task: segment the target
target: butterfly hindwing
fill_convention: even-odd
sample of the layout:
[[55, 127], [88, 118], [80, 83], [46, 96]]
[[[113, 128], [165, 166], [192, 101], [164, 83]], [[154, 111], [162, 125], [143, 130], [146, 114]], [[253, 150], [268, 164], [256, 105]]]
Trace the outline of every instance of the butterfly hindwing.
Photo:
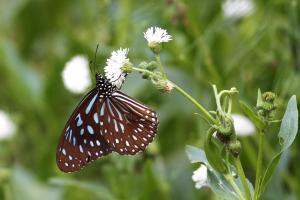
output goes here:
[[152, 142], [155, 135], [156, 135], [157, 131], [158, 122], [156, 112], [150, 108], [134, 100], [120, 91], [117, 91], [112, 94], [112, 98], [108, 102], [108, 111], [107, 115], [115, 116], [113, 121], [108, 125], [110, 129], [112, 134], [108, 135], [109, 139], [110, 138], [112, 149], [120, 154], [133, 155], [141, 151], [144, 151], [147, 145]]
[[65, 127], [63, 131], [57, 151], [57, 164], [62, 171], [67, 172], [77, 171], [87, 164], [87, 163], [111, 152], [111, 148], [105, 139], [103, 135], [100, 134], [100, 124], [99, 107], [104, 99], [99, 98], [99, 92], [95, 89], [86, 95], [86, 96], [77, 107], [71, 116]]

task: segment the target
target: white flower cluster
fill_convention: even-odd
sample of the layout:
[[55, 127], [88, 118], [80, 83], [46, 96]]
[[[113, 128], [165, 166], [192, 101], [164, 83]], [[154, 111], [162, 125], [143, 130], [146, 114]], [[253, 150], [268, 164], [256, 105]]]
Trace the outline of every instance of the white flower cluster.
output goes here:
[[196, 188], [198, 189], [202, 188], [202, 187], [207, 185], [207, 170], [208, 170], [206, 166], [203, 164], [201, 164], [199, 168], [197, 170], [193, 172], [192, 179], [196, 184], [195, 185]]
[[[62, 73], [63, 81], [66, 88], [70, 91], [74, 93], [81, 93], [85, 91], [91, 85], [91, 81], [88, 66], [88, 61], [85, 57], [81, 56], [74, 56], [71, 60], [67, 62], [64, 69]], [[124, 81], [126, 76], [126, 74], [122, 68], [126, 65], [130, 63], [128, 56], [129, 48], [121, 48], [112, 52], [110, 58], [107, 59], [106, 64], [104, 68], [106, 78], [108, 78], [112, 84], [118, 88], [120, 88]], [[158, 43], [167, 42], [173, 39], [167, 32], [167, 31], [158, 27], [149, 27], [144, 34], [144, 38], [148, 41], [148, 45], [152, 43]]]
[[254, 3], [253, 4], [252, 0], [227, 0], [223, 3], [222, 7], [224, 16], [230, 18], [241, 18], [249, 15], [252, 14], [255, 8]]
[[151, 27], [147, 29], [145, 33], [144, 31], [144, 38], [148, 41], [148, 45], [152, 44], [153, 43], [157, 43], [170, 42], [168, 41], [172, 40], [172, 36], [167, 33], [167, 31], [158, 27]]
[[0, 110], [0, 140], [8, 139], [8, 138], [12, 137], [16, 130], [16, 126], [15, 125], [9, 116], [6, 112]]
[[119, 88], [120, 88], [125, 79], [126, 75], [127, 74], [123, 72], [122, 67], [126, 66], [125, 65], [130, 63], [129, 58], [127, 58], [127, 57], [129, 50], [128, 48], [123, 49], [121, 48], [116, 51], [114, 51], [111, 53], [111, 57], [107, 59], [105, 68], [104, 69], [106, 77], [107, 78], [111, 81], [112, 84]]
[[67, 89], [71, 92], [77, 94], [85, 92], [91, 85], [91, 81], [88, 61], [86, 57], [79, 55], [78, 55], [72, 58], [66, 63], [62, 73], [63, 82], [66, 89]]
[[244, 136], [253, 135], [255, 132], [255, 125], [246, 117], [242, 115], [236, 114], [232, 114], [232, 119], [233, 117], [235, 131], [238, 136]]

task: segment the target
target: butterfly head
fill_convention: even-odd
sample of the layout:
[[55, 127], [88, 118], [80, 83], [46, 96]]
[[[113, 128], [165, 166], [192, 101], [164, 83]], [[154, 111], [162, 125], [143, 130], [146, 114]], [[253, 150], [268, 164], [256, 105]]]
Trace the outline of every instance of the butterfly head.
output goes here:
[[118, 89], [114, 86], [112, 84], [109, 80], [110, 79], [107, 79], [102, 75], [98, 73], [96, 73], [96, 86], [98, 91], [99, 89], [99, 91], [103, 96], [104, 97], [111, 97], [111, 94], [117, 90]]

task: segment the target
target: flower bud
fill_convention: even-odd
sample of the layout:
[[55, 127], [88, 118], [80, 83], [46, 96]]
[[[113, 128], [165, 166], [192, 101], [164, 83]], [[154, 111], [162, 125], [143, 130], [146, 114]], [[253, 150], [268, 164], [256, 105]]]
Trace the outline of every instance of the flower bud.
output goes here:
[[266, 120], [269, 120], [273, 118], [274, 116], [274, 111], [276, 110], [277, 106], [277, 105], [275, 102], [276, 98], [276, 94], [275, 94], [271, 92], [266, 92], [262, 94], [260, 99], [257, 104], [257, 114], [262, 117]]
[[237, 140], [232, 140], [234, 141], [230, 141], [229, 145], [228, 143], [228, 148], [232, 155], [237, 158], [241, 152], [242, 146], [241, 148], [241, 143]]
[[149, 43], [148, 44], [149, 48], [156, 54], [159, 54], [161, 51], [162, 47], [161, 43], [155, 42], [151, 42]]
[[222, 122], [221, 126], [218, 127], [217, 137], [222, 143], [226, 144], [230, 142], [234, 137], [235, 139], [235, 133], [233, 123], [231, 119], [227, 117], [225, 117], [223, 122]]
[[150, 71], [154, 71], [157, 67], [156, 63], [149, 63], [146, 67], [146, 69]]
[[276, 97], [276, 94], [275, 94], [271, 92], [266, 92], [262, 94], [263, 101], [270, 102], [268, 103], [273, 103]]
[[158, 89], [159, 90], [164, 93], [170, 93], [174, 87], [172, 83], [170, 81], [166, 80], [159, 80], [156, 85]]
[[142, 62], [137, 66], [140, 68], [145, 69], [147, 67], [148, 63], [143, 61], [144, 62]]
[[149, 79], [150, 77], [149, 73], [142, 73], [142, 78], [145, 79]]
[[125, 73], [131, 73], [133, 69], [133, 67], [132, 63], [128, 62], [124, 64], [121, 68], [121, 70]]

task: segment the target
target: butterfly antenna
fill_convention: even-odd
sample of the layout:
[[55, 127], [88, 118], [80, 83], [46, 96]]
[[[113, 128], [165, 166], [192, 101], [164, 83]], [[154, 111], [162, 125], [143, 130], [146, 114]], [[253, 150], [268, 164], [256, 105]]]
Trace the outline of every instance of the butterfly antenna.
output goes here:
[[96, 47], [95, 53], [94, 56], [94, 69], [96, 69], [96, 64], [97, 54], [99, 46], [99, 42]]
[[94, 56], [94, 60], [91, 60], [89, 64], [90, 64], [90, 69], [93, 74], [95, 74], [96, 70], [97, 52], [98, 52], [99, 44], [97, 44]]

